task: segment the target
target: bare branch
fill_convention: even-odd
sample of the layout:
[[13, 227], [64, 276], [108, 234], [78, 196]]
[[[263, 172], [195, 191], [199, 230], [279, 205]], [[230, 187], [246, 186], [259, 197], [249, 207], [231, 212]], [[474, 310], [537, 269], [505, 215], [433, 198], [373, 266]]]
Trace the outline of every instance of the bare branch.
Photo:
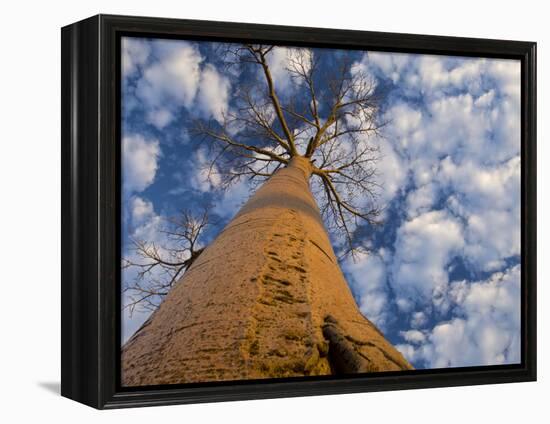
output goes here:
[[164, 236], [162, 242], [155, 242], [133, 239], [129, 255], [123, 259], [122, 269], [134, 274], [130, 281], [126, 281], [123, 290], [126, 302], [123, 307], [132, 314], [136, 308], [146, 311], [152, 311], [156, 310], [168, 292], [203, 251], [200, 240], [209, 224], [208, 208], [199, 214], [194, 214], [184, 210], [178, 216], [166, 219], [164, 227], [159, 228], [159, 233]]
[[238, 72], [246, 75], [232, 93], [232, 105], [221, 123], [197, 124], [197, 132], [204, 136], [211, 151], [208, 173], [217, 172], [223, 176], [223, 188], [244, 178], [253, 181], [263, 181], [283, 166], [287, 165], [293, 156], [303, 156], [315, 163], [311, 185], [319, 184], [315, 193], [326, 225], [330, 231], [343, 235], [350, 252], [355, 248], [354, 232], [359, 224], [377, 225], [380, 214], [376, 201], [381, 188], [377, 182], [376, 165], [379, 158], [379, 148], [372, 140], [381, 140], [380, 131], [384, 124], [379, 118], [379, 99], [373, 79], [358, 66], [354, 66], [355, 57], [353, 52], [339, 56], [337, 64], [331, 56], [325, 56], [334, 66], [327, 65], [324, 56], [327, 51], [301, 48], [286, 48], [286, 69], [292, 85], [284, 90], [277, 86], [279, 79], [273, 76], [271, 55], [283, 47], [257, 44], [229, 44], [225, 48], [223, 56], [227, 66], [238, 68]]
[[294, 157], [297, 153], [293, 135], [286, 121], [280, 102], [279, 98], [276, 92], [273, 80], [269, 66], [267, 62], [266, 55], [270, 52], [272, 47], [268, 51], [261, 48], [255, 49], [251, 45], [250, 48], [253, 53], [258, 55], [258, 61], [262, 68], [267, 82], [269, 97], [271, 100], [281, 126], [287, 139], [289, 147], [289, 154]]

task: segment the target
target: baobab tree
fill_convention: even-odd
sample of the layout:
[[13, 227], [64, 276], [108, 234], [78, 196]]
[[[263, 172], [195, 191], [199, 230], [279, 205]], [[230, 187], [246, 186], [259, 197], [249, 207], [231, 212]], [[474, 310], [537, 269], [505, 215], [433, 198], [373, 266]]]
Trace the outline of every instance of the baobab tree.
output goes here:
[[208, 174], [218, 174], [224, 188], [247, 177], [258, 184], [257, 190], [218, 236], [200, 255], [171, 289], [154, 315], [124, 345], [122, 355], [122, 380], [124, 385], [164, 384], [207, 381], [381, 371], [411, 369], [410, 365], [373, 324], [360, 313], [341, 271], [327, 232], [342, 235], [334, 240], [348, 253], [358, 248], [353, 232], [360, 223], [376, 224], [378, 219], [376, 169], [378, 149], [371, 141], [382, 125], [378, 119], [378, 101], [373, 80], [344, 53], [337, 68], [321, 67], [322, 53], [304, 49], [285, 49], [293, 89], [281, 96], [272, 71], [272, 56], [280, 46], [248, 45], [226, 45], [222, 53], [228, 68], [236, 67], [246, 81], [234, 90], [232, 106], [225, 113], [222, 121], [197, 122], [193, 130], [209, 150]]

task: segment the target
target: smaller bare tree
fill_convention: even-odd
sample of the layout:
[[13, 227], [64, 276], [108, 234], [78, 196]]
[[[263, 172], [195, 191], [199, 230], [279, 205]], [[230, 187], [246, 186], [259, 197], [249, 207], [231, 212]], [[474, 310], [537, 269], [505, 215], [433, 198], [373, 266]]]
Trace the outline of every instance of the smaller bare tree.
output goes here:
[[135, 274], [130, 281], [125, 282], [123, 290], [128, 300], [123, 306], [132, 314], [137, 308], [146, 311], [155, 311], [169, 291], [202, 252], [204, 248], [202, 244], [205, 230], [210, 225], [208, 208], [205, 208], [198, 214], [183, 209], [178, 216], [164, 219], [164, 225], [158, 230], [164, 240], [157, 242], [132, 238], [131, 243], [130, 254], [122, 260], [122, 270], [134, 270]]

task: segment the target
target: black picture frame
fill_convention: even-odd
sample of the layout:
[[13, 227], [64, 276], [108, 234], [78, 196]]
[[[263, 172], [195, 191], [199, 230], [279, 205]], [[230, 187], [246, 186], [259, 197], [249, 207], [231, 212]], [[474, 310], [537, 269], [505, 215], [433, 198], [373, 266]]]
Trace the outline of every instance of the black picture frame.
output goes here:
[[[532, 381], [536, 378], [536, 42], [526, 42], [265, 25], [105, 15], [98, 15], [61, 29], [62, 55], [61, 129], [62, 159], [62, 359], [61, 394], [98, 409], [143, 406], [391, 390]], [[120, 128], [120, 37], [126, 34], [154, 37], [236, 41], [251, 40], [274, 44], [498, 58], [513, 58], [521, 61], [521, 274], [522, 364], [384, 373], [341, 378], [290, 379], [194, 384], [160, 387], [122, 388], [119, 381], [120, 343]]]

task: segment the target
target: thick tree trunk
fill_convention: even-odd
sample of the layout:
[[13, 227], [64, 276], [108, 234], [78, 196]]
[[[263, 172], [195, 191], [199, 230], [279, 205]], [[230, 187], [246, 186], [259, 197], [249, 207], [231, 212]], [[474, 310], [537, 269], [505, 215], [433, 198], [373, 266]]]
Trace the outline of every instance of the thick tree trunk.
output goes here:
[[157, 311], [124, 346], [122, 352], [122, 385], [130, 386], [346, 373], [411, 369], [410, 364], [359, 311], [337, 262], [314, 199], [309, 189], [310, 165], [306, 159], [297, 156], [287, 167], [276, 172], [248, 201], [212, 244], [206, 248], [167, 296]]

